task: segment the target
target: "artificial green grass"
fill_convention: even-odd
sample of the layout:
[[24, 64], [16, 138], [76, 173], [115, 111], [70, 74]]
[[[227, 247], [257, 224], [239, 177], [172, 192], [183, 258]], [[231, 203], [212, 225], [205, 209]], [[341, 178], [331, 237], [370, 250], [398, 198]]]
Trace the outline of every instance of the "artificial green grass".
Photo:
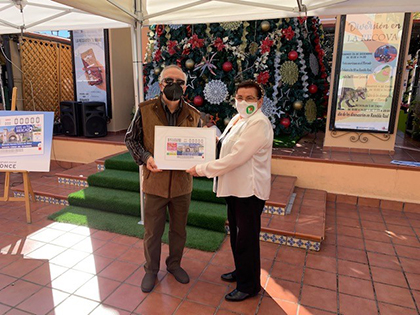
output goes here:
[[90, 187], [94, 186], [99, 187], [110, 188], [135, 192], [139, 192], [139, 174], [138, 172], [118, 170], [114, 169], [105, 169], [107, 170], [90, 175], [87, 180]]
[[132, 157], [129, 152], [127, 152], [111, 158], [110, 158], [105, 161], [105, 168], [108, 169], [115, 169], [129, 171], [135, 172], [139, 172], [139, 167], [134, 161]]
[[135, 216], [140, 216], [140, 197], [139, 192], [134, 192], [98, 187], [89, 187], [82, 190], [72, 193], [68, 197], [68, 203], [73, 206], [78, 206], [96, 209], [111, 212]]
[[[75, 224], [97, 229], [135, 237], [143, 238], [144, 232], [143, 226], [138, 224], [139, 217], [108, 212], [81, 207], [69, 206], [49, 216], [49, 219], [59, 222]], [[225, 233], [207, 230], [191, 226], [187, 226], [187, 236], [186, 247], [193, 248], [205, 251], [216, 251], [219, 247], [225, 237]], [[163, 243], [168, 243], [168, 228], [169, 224], [166, 224], [165, 232], [162, 239]]]
[[[88, 183], [90, 187], [101, 187], [135, 192], [139, 192], [139, 173], [137, 172], [112, 169], [107, 169], [103, 171], [93, 174], [88, 177]], [[215, 194], [212, 190], [213, 188], [213, 181], [206, 178], [194, 178], [193, 183], [192, 199], [197, 200], [216, 203], [220, 204], [224, 204], [225, 202], [223, 198], [217, 198]]]
[[[140, 217], [140, 196], [139, 192], [135, 192], [98, 187], [89, 187], [68, 195], [68, 201], [71, 206], [85, 207], [104, 211]], [[192, 200], [189, 210], [188, 219], [188, 225], [210, 229], [210, 230], [223, 232], [226, 219], [226, 210], [224, 205], [213, 203]]]
[[213, 191], [213, 180], [210, 180], [206, 178], [194, 178], [193, 183], [192, 199], [195, 200], [199, 200], [216, 203], [221, 204], [225, 204], [225, 202], [224, 198], [220, 198], [216, 197], [216, 195]]

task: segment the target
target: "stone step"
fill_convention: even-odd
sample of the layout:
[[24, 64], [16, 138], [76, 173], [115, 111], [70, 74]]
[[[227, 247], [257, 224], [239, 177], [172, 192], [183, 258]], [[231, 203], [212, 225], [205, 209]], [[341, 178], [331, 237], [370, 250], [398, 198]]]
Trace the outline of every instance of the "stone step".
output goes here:
[[262, 220], [260, 240], [270, 242], [317, 251], [320, 251], [321, 243], [325, 237], [325, 228], [327, 197], [327, 192], [319, 190], [309, 189], [295, 188], [296, 198], [290, 215], [282, 216], [265, 213], [262, 216]]
[[88, 185], [87, 181], [87, 177], [97, 172], [98, 171], [96, 162], [87, 164], [72, 168], [55, 174], [57, 177], [58, 183], [61, 184], [73, 185], [81, 187], [87, 187]]
[[272, 175], [271, 191], [270, 195], [270, 199], [266, 201], [264, 213], [275, 215], [286, 215], [286, 209], [288, 206], [292, 209], [294, 199], [292, 198], [297, 178], [292, 176]]

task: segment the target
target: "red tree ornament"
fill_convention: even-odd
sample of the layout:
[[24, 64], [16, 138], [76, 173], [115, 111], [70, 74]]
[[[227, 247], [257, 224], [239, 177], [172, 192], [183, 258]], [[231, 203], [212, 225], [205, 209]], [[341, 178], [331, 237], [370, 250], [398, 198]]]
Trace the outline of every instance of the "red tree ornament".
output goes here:
[[227, 61], [223, 63], [222, 67], [223, 71], [228, 72], [230, 72], [233, 68], [233, 66], [231, 62]]
[[198, 95], [194, 97], [193, 102], [195, 106], [199, 106], [198, 107], [203, 105], [204, 101], [203, 97]]
[[318, 90], [318, 88], [315, 84], [311, 84], [308, 88], [308, 90], [311, 94], [315, 94]]
[[289, 118], [285, 117], [284, 117], [280, 119], [280, 124], [287, 129], [290, 126], [291, 122]]
[[292, 61], [296, 60], [298, 57], [298, 53], [295, 51], [290, 51], [288, 54], [288, 59]]

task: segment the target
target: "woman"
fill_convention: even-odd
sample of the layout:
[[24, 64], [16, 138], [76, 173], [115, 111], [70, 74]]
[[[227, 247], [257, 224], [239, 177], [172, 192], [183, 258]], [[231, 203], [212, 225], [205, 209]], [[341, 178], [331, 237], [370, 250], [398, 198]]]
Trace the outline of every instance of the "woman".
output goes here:
[[187, 172], [194, 176], [204, 176], [215, 179], [214, 189], [218, 197], [225, 197], [227, 205], [231, 244], [236, 270], [221, 276], [224, 281], [237, 282], [237, 288], [224, 297], [229, 301], [241, 301], [258, 294], [261, 288], [260, 283], [260, 256], [259, 237], [261, 225], [261, 215], [265, 202], [269, 198], [271, 178], [271, 161], [273, 137], [273, 132], [271, 124], [261, 110], [263, 99], [263, 91], [259, 84], [253, 81], [245, 81], [238, 85], [236, 90], [235, 103], [238, 113], [230, 122], [220, 138], [218, 147], [221, 147], [219, 159], [192, 167]]

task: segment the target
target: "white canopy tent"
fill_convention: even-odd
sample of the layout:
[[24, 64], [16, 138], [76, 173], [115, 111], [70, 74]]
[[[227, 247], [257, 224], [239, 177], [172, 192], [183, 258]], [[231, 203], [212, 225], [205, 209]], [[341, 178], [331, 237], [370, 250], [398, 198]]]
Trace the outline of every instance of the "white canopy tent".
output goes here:
[[127, 23], [97, 15], [85, 12], [75, 8], [48, 0], [0, 0], [0, 34], [8, 34], [29, 31], [67, 30], [96, 28], [111, 28], [128, 27]]

